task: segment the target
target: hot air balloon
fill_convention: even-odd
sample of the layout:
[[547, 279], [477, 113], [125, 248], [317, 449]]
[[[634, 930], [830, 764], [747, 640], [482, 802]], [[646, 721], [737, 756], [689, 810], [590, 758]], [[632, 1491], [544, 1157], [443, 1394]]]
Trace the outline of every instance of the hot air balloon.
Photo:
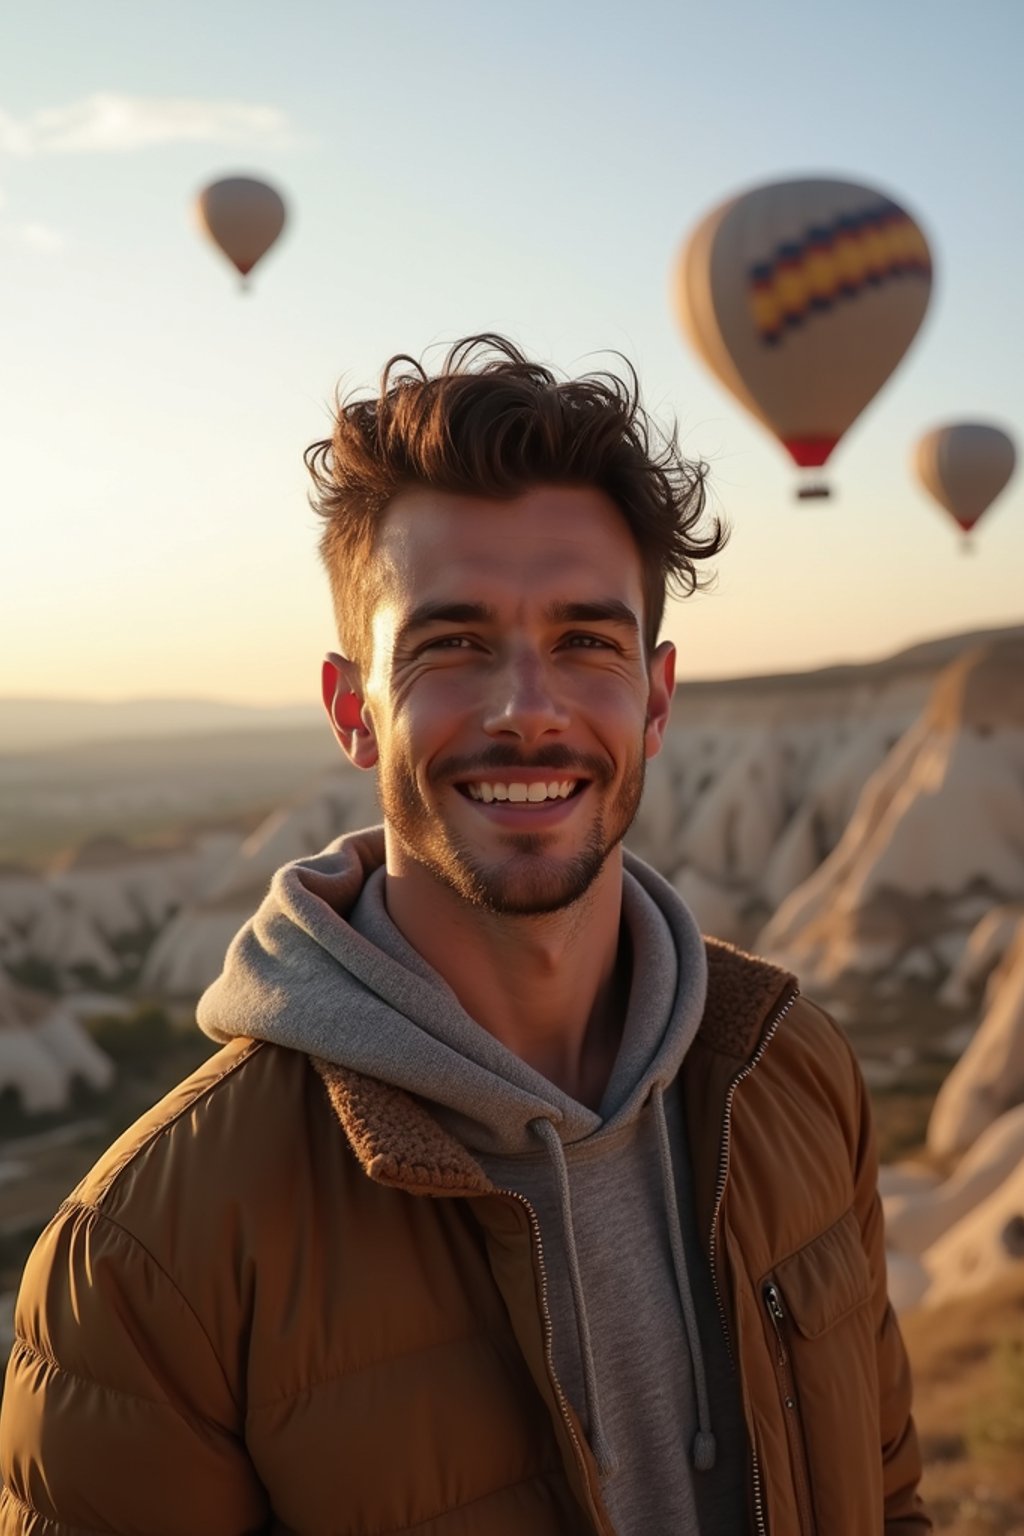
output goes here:
[[1009, 482], [1015, 469], [1016, 455], [1013, 441], [1006, 432], [994, 426], [976, 422], [957, 422], [933, 429], [920, 439], [913, 453], [913, 466], [922, 485], [953, 518], [968, 537], [978, 520]]
[[261, 181], [246, 177], [230, 177], [208, 185], [197, 197], [196, 212], [200, 226], [235, 266], [245, 287], [249, 273], [280, 235], [286, 220], [286, 206], [276, 189]]
[[818, 473], [840, 439], [896, 367], [921, 324], [929, 301], [933, 268], [928, 245], [918, 225], [902, 207], [878, 191], [842, 180], [804, 179], [762, 185], [715, 208], [698, 224], [682, 248], [674, 270], [674, 303], [680, 323], [698, 354], [730, 392], [779, 439], [797, 465], [811, 472], [798, 492], [801, 497], [829, 494]]

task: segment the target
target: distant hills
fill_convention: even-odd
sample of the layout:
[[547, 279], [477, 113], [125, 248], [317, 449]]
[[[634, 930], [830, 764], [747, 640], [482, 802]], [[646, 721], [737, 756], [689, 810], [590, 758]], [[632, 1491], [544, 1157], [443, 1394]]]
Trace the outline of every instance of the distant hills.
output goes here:
[[20, 698], [0, 698], [0, 754], [34, 752], [77, 743], [243, 732], [284, 731], [320, 725], [323, 718], [319, 704], [260, 707], [198, 699], [141, 699], [109, 702]]
[[862, 684], [881, 685], [901, 676], [936, 674], [965, 651], [978, 645], [1009, 638], [1024, 638], [1024, 623], [1017, 625], [955, 633], [920, 642], [890, 655], [873, 661], [830, 664], [822, 667], [784, 673], [751, 675], [703, 680], [681, 678], [681, 685], [689, 695], [705, 693], [725, 697], [735, 693], [755, 693], [769, 689], [777, 693], [812, 691]]

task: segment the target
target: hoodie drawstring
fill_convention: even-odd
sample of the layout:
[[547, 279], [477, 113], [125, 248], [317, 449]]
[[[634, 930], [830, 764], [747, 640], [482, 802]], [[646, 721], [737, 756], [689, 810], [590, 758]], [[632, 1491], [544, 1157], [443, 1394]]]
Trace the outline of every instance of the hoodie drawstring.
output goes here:
[[[663, 1195], [677, 1292], [683, 1316], [694, 1379], [697, 1404], [698, 1427], [691, 1450], [691, 1463], [697, 1472], [711, 1471], [716, 1461], [716, 1443], [712, 1428], [706, 1373], [693, 1298], [687, 1270], [662, 1087], [656, 1085], [651, 1096], [658, 1142]], [[530, 1122], [530, 1128], [547, 1148], [556, 1171], [564, 1245], [574, 1306], [583, 1371], [587, 1418], [594, 1454], [603, 1477], [615, 1471], [614, 1457], [606, 1439], [600, 1416], [597, 1383], [573, 1224], [568, 1170], [562, 1141], [551, 1120], [541, 1117]]]
[[657, 1130], [665, 1208], [668, 1221], [670, 1244], [678, 1294], [683, 1314], [693, 1371], [698, 1411], [698, 1428], [692, 1447], [692, 1463], [696, 1471], [709, 1471], [714, 1467], [716, 1456], [716, 1443], [712, 1428], [705, 1366], [701, 1347], [696, 1313], [686, 1265], [676, 1188], [662, 1086], [656, 1085], [651, 1095]]
[[615, 1470], [614, 1458], [608, 1445], [600, 1418], [596, 1376], [572, 1217], [568, 1171], [562, 1142], [553, 1123], [542, 1116], [530, 1122], [530, 1127], [547, 1148], [556, 1171], [565, 1250], [574, 1305], [579, 1345], [583, 1367], [586, 1413], [593, 1452], [602, 1476], [610, 1476]]

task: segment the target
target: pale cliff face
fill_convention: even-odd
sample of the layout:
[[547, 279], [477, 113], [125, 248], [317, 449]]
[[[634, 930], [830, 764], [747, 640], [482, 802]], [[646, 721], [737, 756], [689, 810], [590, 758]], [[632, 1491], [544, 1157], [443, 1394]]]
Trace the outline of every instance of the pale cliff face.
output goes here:
[[[947, 1157], [969, 1148], [997, 1117], [1024, 1102], [1024, 920], [1021, 920], [1000, 969], [998, 978], [976, 1034], [938, 1092], [928, 1127], [928, 1149], [938, 1157]], [[1020, 1155], [1024, 1160], [1024, 1143]]]
[[1005, 648], [989, 647], [954, 665], [939, 681], [928, 706], [866, 784], [840, 842], [812, 876], [788, 897], [760, 936], [760, 946], [798, 971], [807, 985], [830, 986], [846, 975], [910, 974], [907, 965], [919, 949], [934, 956], [929, 975], [939, 975], [965, 944], [975, 921], [988, 907], [1024, 898], [1024, 687], [1016, 670], [1018, 645], [1014, 641]]

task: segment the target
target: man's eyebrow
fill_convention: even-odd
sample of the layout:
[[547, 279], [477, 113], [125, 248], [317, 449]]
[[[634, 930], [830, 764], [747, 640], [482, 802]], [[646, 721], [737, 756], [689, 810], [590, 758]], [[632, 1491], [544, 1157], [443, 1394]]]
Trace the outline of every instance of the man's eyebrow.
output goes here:
[[620, 599], [609, 598], [587, 602], [558, 602], [550, 605], [546, 612], [546, 617], [550, 623], [611, 623], [635, 633], [639, 633], [639, 621], [633, 610]]
[[440, 601], [427, 601], [414, 608], [400, 625], [396, 638], [399, 643], [412, 634], [434, 623], [469, 624], [481, 624], [493, 622], [496, 616], [493, 609], [481, 603]]
[[[396, 643], [401, 644], [417, 632], [435, 623], [488, 625], [497, 622], [497, 611], [483, 602], [425, 601], [413, 609], [398, 628]], [[638, 635], [640, 626], [636, 614], [624, 601], [613, 598], [588, 601], [559, 601], [549, 605], [544, 616], [547, 622], [553, 624], [578, 623], [610, 623]]]

